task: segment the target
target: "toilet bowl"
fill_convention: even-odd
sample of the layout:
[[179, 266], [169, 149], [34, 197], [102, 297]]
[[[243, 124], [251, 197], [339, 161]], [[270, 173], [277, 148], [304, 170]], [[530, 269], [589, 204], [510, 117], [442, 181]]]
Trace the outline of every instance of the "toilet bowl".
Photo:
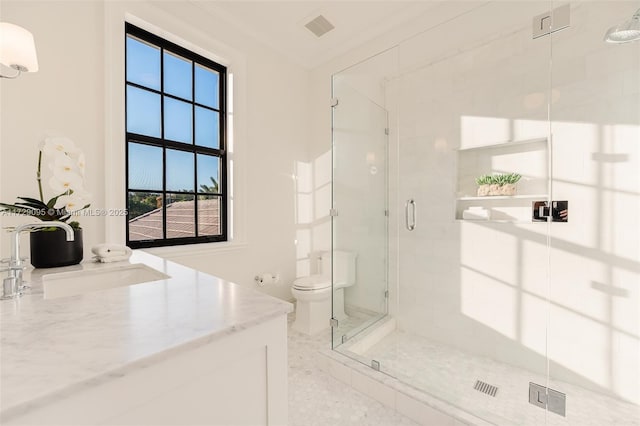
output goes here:
[[293, 296], [296, 300], [296, 318], [292, 326], [294, 330], [311, 335], [321, 332], [329, 327], [329, 320], [332, 316], [332, 291], [333, 293], [333, 317], [339, 320], [347, 317], [344, 311], [344, 288], [355, 284], [356, 257], [354, 253], [342, 251], [334, 251], [335, 268], [333, 272], [334, 278], [333, 288], [331, 281], [331, 253], [327, 252], [321, 253], [319, 260], [320, 273], [306, 277], [298, 278], [293, 282], [291, 290]]

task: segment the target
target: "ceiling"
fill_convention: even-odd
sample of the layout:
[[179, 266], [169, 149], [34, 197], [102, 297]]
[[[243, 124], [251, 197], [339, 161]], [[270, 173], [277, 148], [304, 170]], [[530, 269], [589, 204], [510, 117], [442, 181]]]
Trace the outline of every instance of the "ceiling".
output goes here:
[[[194, 0], [201, 7], [210, 12], [230, 21], [275, 50], [306, 68], [313, 68], [334, 58], [414, 18], [433, 6], [436, 2], [418, 1], [310, 1], [303, 0], [291, 1], [220, 1]], [[318, 38], [303, 25], [321, 14], [335, 26], [333, 30]]]

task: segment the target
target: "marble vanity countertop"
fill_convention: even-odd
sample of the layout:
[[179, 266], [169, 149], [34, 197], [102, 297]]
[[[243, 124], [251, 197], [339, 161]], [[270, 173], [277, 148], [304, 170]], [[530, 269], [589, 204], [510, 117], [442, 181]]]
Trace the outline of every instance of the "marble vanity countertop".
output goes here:
[[[25, 279], [31, 287], [19, 300], [0, 300], [0, 416], [5, 420], [31, 409], [117, 377], [188, 350], [292, 311], [293, 306], [289, 303], [141, 251], [135, 251], [130, 261], [104, 264], [88, 262], [68, 267], [25, 271]], [[54, 273], [115, 267], [129, 264], [142, 263], [167, 275], [168, 279], [96, 291], [68, 297], [45, 298], [41, 277]]]

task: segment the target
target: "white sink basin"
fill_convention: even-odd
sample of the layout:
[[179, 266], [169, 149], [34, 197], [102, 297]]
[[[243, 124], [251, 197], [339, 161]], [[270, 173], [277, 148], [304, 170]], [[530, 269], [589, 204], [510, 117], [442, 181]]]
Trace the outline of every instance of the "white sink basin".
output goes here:
[[100, 290], [137, 284], [154, 281], [162, 280], [170, 278], [169, 276], [143, 264], [128, 264], [128, 265], [113, 267], [106, 267], [93, 270], [67, 272], [45, 275], [42, 278], [44, 297], [47, 299], [66, 297]]

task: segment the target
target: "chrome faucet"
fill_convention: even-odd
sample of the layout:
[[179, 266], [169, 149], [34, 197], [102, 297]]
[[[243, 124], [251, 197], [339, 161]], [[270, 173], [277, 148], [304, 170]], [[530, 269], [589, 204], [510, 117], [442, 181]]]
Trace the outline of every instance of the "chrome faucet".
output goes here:
[[1, 299], [13, 299], [21, 296], [24, 288], [22, 279], [23, 273], [25, 268], [20, 257], [20, 233], [24, 231], [31, 231], [35, 229], [55, 227], [63, 229], [66, 233], [66, 241], [74, 241], [74, 232], [72, 227], [65, 223], [61, 222], [41, 222], [36, 223], [20, 225], [14, 228], [12, 232], [11, 247], [11, 257], [8, 262], [8, 268], [4, 269], [0, 269], [0, 272], [8, 271], [8, 277], [3, 279], [2, 294]]

